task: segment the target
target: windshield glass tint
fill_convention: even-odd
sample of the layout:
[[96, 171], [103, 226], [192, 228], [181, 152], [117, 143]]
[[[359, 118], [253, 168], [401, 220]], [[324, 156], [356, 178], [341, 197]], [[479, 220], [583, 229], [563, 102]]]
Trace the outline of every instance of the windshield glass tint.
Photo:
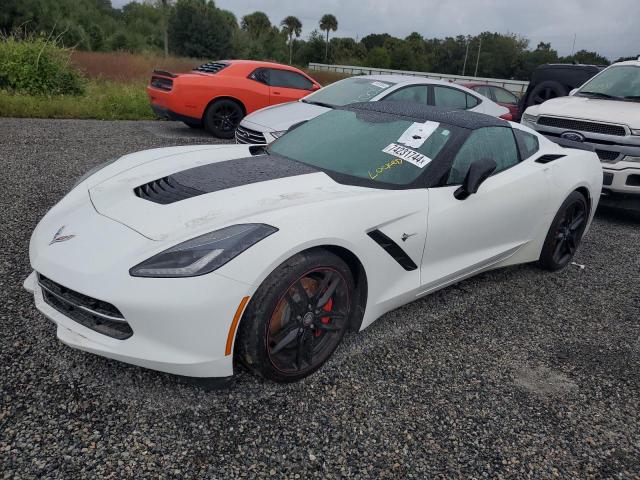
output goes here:
[[628, 65], [622, 66], [611, 67], [589, 81], [580, 89], [580, 93], [586, 93], [588, 92], [599, 93], [621, 98], [630, 97], [635, 97], [640, 99], [640, 67]]
[[[341, 110], [333, 110], [317, 117], [304, 124], [280, 138], [270, 148], [270, 152], [325, 170], [364, 179], [375, 183], [379, 182], [400, 185], [410, 184], [422, 173], [457, 132], [454, 128], [444, 124], [415, 124], [410, 120], [400, 119], [396, 116]], [[408, 143], [416, 145], [411, 148], [401, 145], [399, 141], [402, 134]], [[420, 134], [423, 125], [430, 127], [423, 130], [428, 134]], [[420, 146], [420, 138], [425, 139]]]
[[336, 106], [343, 106], [351, 103], [366, 102], [396, 84], [385, 81], [379, 81], [365, 78], [353, 77], [332, 84], [304, 98], [304, 102], [318, 102]]

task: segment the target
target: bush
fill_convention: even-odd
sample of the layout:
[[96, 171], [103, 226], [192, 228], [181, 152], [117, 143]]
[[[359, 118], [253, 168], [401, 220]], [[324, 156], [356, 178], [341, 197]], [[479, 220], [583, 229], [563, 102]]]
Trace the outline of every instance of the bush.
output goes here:
[[18, 93], [34, 95], [55, 95], [66, 94], [77, 95], [83, 93], [85, 84], [82, 74], [72, 66], [69, 60], [70, 50], [60, 47], [54, 42], [38, 37], [19, 39], [12, 36], [0, 38], [0, 88]]

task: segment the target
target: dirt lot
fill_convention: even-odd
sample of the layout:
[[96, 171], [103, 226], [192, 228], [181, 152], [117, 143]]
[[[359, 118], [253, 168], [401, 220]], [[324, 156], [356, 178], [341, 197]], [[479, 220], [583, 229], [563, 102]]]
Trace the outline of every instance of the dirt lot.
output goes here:
[[67, 348], [56, 340], [53, 324], [37, 312], [21, 283], [30, 271], [27, 252], [30, 233], [39, 219], [87, 169], [116, 155], [152, 147], [213, 141], [210, 137], [173, 123], [0, 119], [2, 206], [0, 377], [0, 478], [297, 478], [483, 478], [549, 478], [556, 475], [574, 478], [639, 478], [640, 470], [640, 216], [601, 210], [575, 259], [578, 264], [558, 273], [545, 273], [530, 265], [486, 273], [389, 313], [364, 332], [349, 335], [332, 360], [320, 371], [300, 384], [272, 385], [240, 371], [229, 390], [210, 393], [172, 376], [125, 365]]

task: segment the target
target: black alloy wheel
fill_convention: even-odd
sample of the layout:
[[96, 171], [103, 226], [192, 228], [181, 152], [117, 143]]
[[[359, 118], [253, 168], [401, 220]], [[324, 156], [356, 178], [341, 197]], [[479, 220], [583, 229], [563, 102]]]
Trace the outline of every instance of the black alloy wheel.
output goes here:
[[587, 225], [588, 217], [588, 208], [587, 203], [583, 195], [578, 192], [573, 192], [565, 201], [554, 219], [544, 244], [540, 259], [540, 263], [543, 268], [550, 270], [557, 270], [566, 266], [572, 259], [580, 243]]
[[224, 99], [215, 102], [206, 110], [204, 117], [204, 124], [206, 129], [216, 137], [228, 139], [233, 137], [236, 128], [244, 116], [243, 110], [239, 104], [232, 100]]
[[263, 282], [249, 303], [240, 324], [236, 346], [235, 357], [252, 371], [268, 379], [280, 382], [290, 382], [302, 379], [321, 367], [329, 358], [340, 343], [349, 326], [355, 292], [354, 282], [350, 269], [340, 257], [324, 249], [314, 249], [295, 255], [275, 269]]
[[320, 267], [308, 272], [296, 280], [285, 292], [276, 306], [270, 319], [267, 334], [267, 343], [268, 355], [273, 367], [285, 374], [303, 374], [307, 371], [314, 370], [328, 358], [340, 341], [349, 314], [349, 294], [346, 281], [339, 272], [333, 269]]

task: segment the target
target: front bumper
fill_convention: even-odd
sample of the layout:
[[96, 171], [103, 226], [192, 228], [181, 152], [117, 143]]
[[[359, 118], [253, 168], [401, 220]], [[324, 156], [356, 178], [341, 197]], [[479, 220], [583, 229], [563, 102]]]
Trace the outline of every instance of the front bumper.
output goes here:
[[[237, 324], [234, 319], [243, 300], [253, 294], [255, 287], [215, 273], [189, 278], [142, 278], [129, 276], [128, 269], [138, 263], [154, 242], [123, 225], [97, 213], [80, 186], [45, 216], [34, 232], [30, 244], [30, 260], [34, 272], [25, 280], [24, 287], [33, 293], [37, 309], [56, 324], [58, 338], [67, 345], [89, 352], [128, 363], [173, 374], [196, 377], [225, 377], [233, 374], [233, 348]], [[45, 300], [35, 272], [68, 289], [115, 306], [134, 333], [121, 341], [90, 328], [62, 313]], [[62, 224], [74, 235], [70, 240], [51, 244], [51, 236]]]

